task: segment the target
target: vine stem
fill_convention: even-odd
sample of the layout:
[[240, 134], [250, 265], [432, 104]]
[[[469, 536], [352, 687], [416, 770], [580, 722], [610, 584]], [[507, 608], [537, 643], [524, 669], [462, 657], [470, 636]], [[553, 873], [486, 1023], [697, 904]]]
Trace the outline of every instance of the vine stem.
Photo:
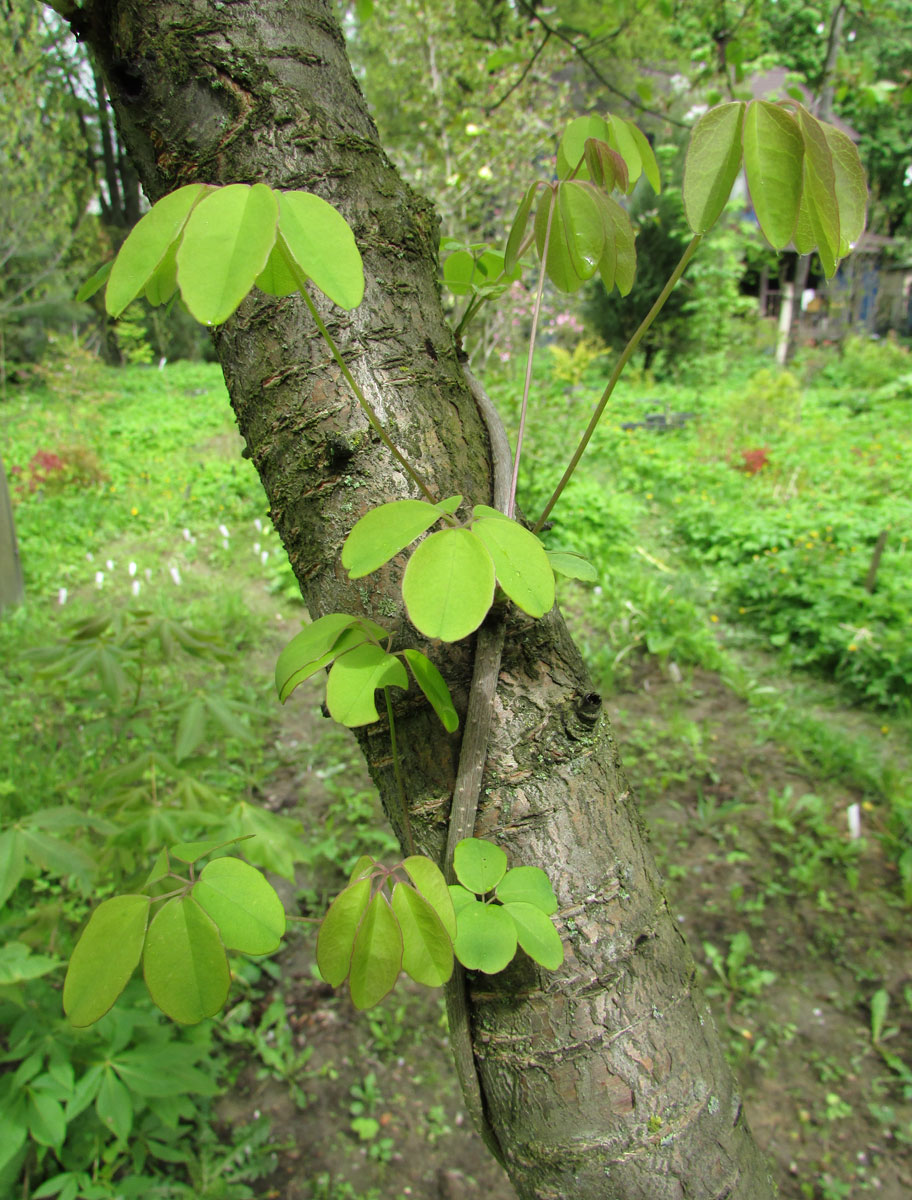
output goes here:
[[556, 192], [552, 189], [545, 236], [541, 254], [541, 266], [532, 320], [518, 432], [506, 516], [513, 518], [519, 471], [533, 367], [533, 358], [542, 298], [553, 217], [556, 200]]
[[394, 458], [398, 461], [429, 502], [436, 503], [436, 498], [417, 471], [397, 448], [386, 431], [378, 415], [364, 394], [347, 365], [321, 317], [303, 281], [298, 280], [300, 291], [313, 317], [319, 331], [330, 350], [343, 375], [370, 423]]
[[652, 307], [622, 352], [603, 393], [594, 410], [588, 425], [560, 481], [533, 528], [534, 534], [539, 532], [574, 472], [596, 428], [624, 368], [665, 303], [701, 243], [703, 235], [698, 234], [692, 239]]
[[389, 686], [383, 688], [389, 722], [391, 750], [403, 824], [408, 848], [411, 855], [416, 853], [411, 827], [407, 800], [401, 768], [401, 764], [398, 752], [395, 723]]

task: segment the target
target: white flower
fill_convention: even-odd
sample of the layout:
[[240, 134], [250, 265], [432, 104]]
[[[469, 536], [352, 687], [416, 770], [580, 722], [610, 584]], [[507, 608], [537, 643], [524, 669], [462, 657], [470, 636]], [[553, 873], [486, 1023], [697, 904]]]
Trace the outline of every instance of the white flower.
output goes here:
[[58, 591], [58, 605], [64, 605], [67, 601], [68, 592], [66, 587], [61, 587]]
[[847, 820], [849, 832], [849, 836], [851, 840], [858, 840], [861, 836], [861, 809], [859, 803], [853, 803], [847, 809]]
[[100, 571], [96, 571], [95, 576], [95, 581], [96, 587], [100, 588], [103, 586], [104, 578], [104, 572]]
[[269, 552], [264, 550], [260, 556], [261, 565], [265, 565], [268, 560], [269, 556]]
[[137, 566], [135, 562], [131, 561], [128, 565], [128, 573], [131, 578], [135, 576], [137, 571]]
[[141, 585], [139, 580], [135, 579], [132, 583], [131, 588], [133, 596], [138, 596], [140, 593]]
[[190, 529], [185, 527], [182, 531], [183, 536], [185, 541], [189, 542], [193, 541]]
[[253, 522], [257, 532], [262, 532], [263, 526], [262, 520], [258, 516]]
[[224, 538], [222, 542], [222, 544], [223, 548], [227, 550], [228, 549], [230, 544], [228, 539]]
[[176, 586], [181, 586], [181, 578], [179, 570], [175, 565], [170, 568], [170, 574], [173, 581]]
[[115, 565], [112, 559], [108, 559], [106, 562], [106, 566], [108, 570], [113, 570]]
[[92, 553], [93, 552], [87, 552], [86, 555], [86, 559], [89, 563], [90, 562], [94, 561], [94, 557]]
[[261, 550], [261, 546], [259, 542], [255, 542], [253, 546], [253, 552], [258, 555]]
[[224, 539], [228, 539], [230, 536], [229, 532], [227, 528], [224, 524], [220, 524], [218, 528], [220, 533]]

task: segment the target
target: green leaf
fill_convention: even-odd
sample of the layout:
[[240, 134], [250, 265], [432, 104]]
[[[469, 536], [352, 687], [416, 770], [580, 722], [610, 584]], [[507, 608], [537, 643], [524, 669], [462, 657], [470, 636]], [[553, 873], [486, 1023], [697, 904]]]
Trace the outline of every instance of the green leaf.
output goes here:
[[139, 294], [167, 254], [171, 246], [181, 236], [193, 208], [211, 189], [202, 184], [189, 184], [162, 198], [136, 224], [121, 247], [111, 269], [106, 292], [106, 309], [109, 315], [117, 318]]
[[452, 733], [458, 729], [459, 719], [453, 703], [449, 688], [438, 670], [423, 653], [414, 649], [406, 649], [402, 653], [412, 672], [419, 687], [430, 703], [447, 732]]
[[153, 306], [165, 304], [170, 300], [177, 290], [177, 254], [178, 242], [172, 242], [161, 262], [145, 284], [144, 293], [147, 301]]
[[411, 499], [386, 503], [370, 510], [356, 522], [343, 545], [341, 561], [352, 579], [364, 577], [390, 560], [440, 519], [443, 510], [438, 506], [424, 501]]
[[112, 1069], [107, 1066], [95, 1102], [96, 1113], [103, 1124], [122, 1142], [126, 1141], [133, 1125], [133, 1108], [130, 1093], [123, 1083], [117, 1079]]
[[179, 720], [175, 741], [175, 760], [178, 764], [193, 754], [205, 737], [207, 721], [207, 707], [200, 697], [192, 697], [184, 707]]
[[27, 1117], [31, 1137], [37, 1142], [42, 1145], [60, 1148], [66, 1135], [67, 1124], [63, 1108], [57, 1099], [47, 1093], [28, 1088]]
[[449, 885], [448, 890], [457, 920], [460, 913], [469, 905], [482, 903], [474, 894], [460, 885]]
[[[613, 273], [610, 282], [602, 275], [608, 292], [615, 284], [622, 297], [630, 293], [635, 279], [636, 261], [635, 234], [629, 217], [625, 210], [611, 197], [605, 197], [602, 207], [613, 227], [614, 239]], [[606, 241], [606, 255], [610, 237], [610, 229]]]
[[783, 249], [790, 242], [796, 224], [802, 189], [804, 145], [797, 123], [780, 107], [765, 101], [753, 101], [747, 106], [743, 131], [744, 164], [753, 205], [762, 231], [772, 246], [777, 249]]
[[457, 877], [464, 886], [473, 892], [483, 895], [495, 888], [507, 872], [507, 855], [501, 848], [486, 840], [472, 837], [460, 840], [454, 850], [454, 870]]
[[325, 981], [335, 988], [341, 985], [349, 974], [354, 942], [358, 927], [370, 900], [371, 883], [369, 878], [363, 878], [351, 884], [338, 895], [329, 908], [321, 924], [317, 942], [316, 957], [319, 969]]
[[540, 618], [553, 607], [555, 597], [554, 576], [547, 554], [540, 540], [516, 521], [485, 517], [472, 523], [472, 531], [484, 544], [492, 558], [498, 582], [509, 597], [523, 611], [536, 618]]
[[503, 903], [524, 903], [534, 905], [547, 915], [555, 913], [559, 907], [548, 877], [543, 869], [533, 866], [521, 866], [508, 870], [497, 886], [496, 891], [497, 898]]
[[495, 573], [491, 556], [480, 539], [467, 529], [445, 529], [432, 534], [416, 548], [408, 563], [403, 577], [402, 592], [410, 620], [424, 636], [453, 643], [478, 628], [493, 602]]
[[870, 1002], [871, 1016], [871, 1038], [875, 1045], [879, 1043], [886, 1019], [889, 1006], [889, 994], [886, 989], [880, 988], [872, 997]]
[[370, 902], [358, 928], [353, 947], [349, 983], [352, 1001], [359, 1010], [367, 1009], [378, 1003], [394, 986], [402, 965], [403, 945], [399, 924], [383, 891], [378, 891]]
[[548, 915], [534, 904], [521, 902], [512, 902], [505, 905], [505, 910], [514, 921], [519, 944], [530, 957], [549, 970], [556, 970], [564, 960], [564, 952], [561, 939]]
[[[653, 149], [646, 136], [634, 122], [625, 119], [625, 124], [635, 143], [641, 160], [642, 171], [656, 195], [661, 194], [661, 177], [658, 165]], [[615, 122], [619, 118], [613, 118]]]
[[838, 254], [841, 258], [846, 255], [861, 235], [865, 227], [868, 195], [864, 171], [856, 146], [846, 135], [825, 122], [822, 126], [831, 153], [834, 172], [834, 181], [839, 213], [840, 242]]
[[456, 918], [452, 900], [443, 874], [435, 863], [425, 856], [414, 855], [406, 858], [401, 864], [417, 889], [434, 909], [451, 939], [455, 939], [456, 929]]
[[479, 282], [476, 278], [476, 261], [474, 256], [466, 250], [458, 250], [447, 257], [443, 265], [443, 278], [446, 285], [455, 295], [465, 295], [471, 293], [473, 282]]
[[596, 568], [577, 551], [547, 550], [547, 556], [553, 571], [563, 576], [587, 582], [597, 582], [598, 576]]
[[368, 855], [362, 855], [357, 861], [349, 876], [349, 885], [360, 879], [369, 877], [372, 873], [377, 864], [375, 859]]
[[65, 1114], [68, 1122], [72, 1121], [91, 1104], [98, 1092], [104, 1072], [103, 1064], [97, 1063], [91, 1066], [80, 1076], [66, 1105]]
[[80, 303], [86, 301], [99, 291], [106, 282], [113, 267], [114, 260], [110, 260], [99, 267], [79, 288], [75, 296], [75, 300]]
[[235, 310], [254, 285], [256, 279], [263, 271], [275, 241], [279, 209], [275, 193], [263, 183], [251, 185], [233, 184], [212, 191], [194, 208], [187, 222], [177, 254], [178, 279], [182, 297], [192, 315], [203, 324], [211, 326], [224, 322]]
[[202, 858], [207, 856], [216, 850], [243, 840], [244, 836], [227, 839], [222, 839], [214, 841], [197, 841], [172, 845], [169, 849], [170, 856], [177, 859], [183, 863], [192, 864]]
[[293, 294], [299, 290], [298, 280], [286, 256], [281, 241], [277, 241], [270, 252], [263, 272], [255, 279], [255, 284], [260, 290], [269, 295], [280, 298]]
[[283, 252], [328, 298], [343, 309], [352, 310], [360, 304], [364, 291], [364, 278], [362, 260], [351, 229], [343, 216], [331, 205], [318, 196], [301, 190], [279, 193], [279, 231]]
[[[331, 654], [343, 633], [357, 623], [358, 619], [348, 614], [332, 613], [324, 616], [308, 625], [291, 640], [279, 656], [275, 672], [275, 682], [280, 701], [284, 703], [296, 686], [331, 660]], [[386, 630], [372, 622], [366, 622], [367, 628], [372, 629], [377, 637], [387, 637]], [[364, 640], [368, 637], [365, 631]]]
[[478, 903], [458, 911], [458, 931], [454, 948], [457, 957], [466, 968], [484, 971], [489, 974], [497, 973], [509, 964], [516, 952], [518, 940], [517, 928], [507, 909], [503, 906]]
[[238, 858], [223, 857], [210, 862], [203, 870], [191, 893], [216, 924], [223, 943], [227, 948], [252, 955], [273, 953], [279, 946], [286, 927], [285, 911], [277, 893], [260, 872]]
[[[595, 114], [576, 118], [569, 123], [562, 136], [558, 147], [557, 158], [557, 167], [559, 179], [564, 179], [573, 171], [584, 157], [587, 139], [593, 138], [610, 143], [610, 124], [603, 118]], [[584, 164], [576, 178], [587, 178], [587, 171]]]
[[605, 141], [595, 138], [588, 138], [585, 144], [585, 160], [588, 177], [601, 189], [609, 193], [616, 185], [622, 193], [628, 191], [629, 175], [627, 165], [622, 156]]
[[460, 495], [453, 495], [438, 502], [436, 506], [441, 512], [450, 515], [454, 515], [458, 510], [464, 498]]
[[32, 953], [30, 947], [23, 943], [12, 941], [0, 946], [0, 988], [10, 986], [46, 975], [61, 965], [59, 959]]
[[839, 212], [836, 193], [836, 182], [832, 156], [826, 136], [820, 123], [802, 106], [797, 107], [797, 119], [804, 144], [804, 194], [807, 198], [808, 214], [827, 279], [834, 275], [839, 254], [840, 240]]
[[[558, 235], [566, 238], [566, 249], [575, 274], [581, 280], [587, 280], [595, 274], [604, 251], [606, 234], [604, 222], [593, 185], [578, 181], [567, 181], [560, 185], [558, 193]], [[556, 233], [552, 227], [552, 239]]]
[[632, 190], [633, 186], [643, 172], [643, 163], [639, 148], [639, 143], [631, 131], [631, 124], [624, 119], [612, 116], [609, 120], [609, 132], [608, 141], [610, 146], [618, 151], [627, 164], [629, 175], [628, 190]]
[[169, 900], [150, 923], [143, 954], [144, 977], [153, 1001], [168, 1016], [179, 1023], [194, 1024], [217, 1013], [225, 1003], [229, 991], [230, 977], [226, 954], [215, 923], [191, 895]]
[[378, 720], [374, 694], [378, 688], [389, 686], [408, 687], [408, 676], [401, 661], [373, 643], [367, 643], [343, 654], [334, 662], [327, 681], [326, 701], [331, 717], [340, 724], [353, 728]]
[[203, 699], [210, 716], [226, 735], [248, 745], [257, 744], [258, 740], [247, 725], [242, 722], [237, 714], [237, 710], [243, 706], [223, 699], [215, 694], [206, 693]]
[[402, 968], [414, 981], [430, 987], [442, 986], [451, 976], [453, 969], [453, 949], [451, 939], [435, 910], [412, 886], [397, 881], [392, 894], [392, 909], [398, 921], [402, 940]]
[[517, 268], [519, 261], [527, 246], [527, 236], [526, 232], [531, 211], [538, 191], [547, 185], [539, 180], [530, 187], [521, 202], [509, 234], [504, 255], [504, 264], [506, 272], [511, 273]]
[[109, 1010], [123, 990], [138, 964], [143, 947], [150, 907], [150, 897], [138, 895], [122, 895], [104, 901], [95, 908], [71, 956], [63, 988], [63, 1008], [73, 1026], [83, 1027], [94, 1023]]
[[694, 233], [702, 234], [713, 226], [724, 208], [741, 167], [743, 130], [745, 106], [743, 102], [733, 102], [711, 109], [700, 118], [692, 130], [685, 158], [682, 198], [688, 223]]
[[15, 827], [0, 833], [0, 908], [16, 888], [21, 880], [25, 867], [24, 839], [21, 833]]

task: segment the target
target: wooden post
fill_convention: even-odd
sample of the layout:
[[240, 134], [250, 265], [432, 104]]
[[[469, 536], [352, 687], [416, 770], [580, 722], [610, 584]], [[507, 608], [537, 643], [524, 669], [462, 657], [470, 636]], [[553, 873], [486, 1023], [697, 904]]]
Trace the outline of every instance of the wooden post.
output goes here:
[[795, 294], [795, 290], [793, 281], [786, 281], [782, 286], [781, 301], [776, 349], [776, 362], [783, 367], [787, 361], [789, 345], [789, 337], [791, 328]]
[[24, 586], [8, 485], [2, 461], [0, 458], [0, 613], [6, 608], [22, 603], [24, 597]]

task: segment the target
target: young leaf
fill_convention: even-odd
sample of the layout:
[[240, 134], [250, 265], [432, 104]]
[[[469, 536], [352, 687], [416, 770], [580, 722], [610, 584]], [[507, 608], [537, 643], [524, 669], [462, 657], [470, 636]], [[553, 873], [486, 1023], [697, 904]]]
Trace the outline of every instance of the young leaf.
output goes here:
[[421, 500], [408, 499], [386, 503], [370, 510], [355, 523], [343, 546], [341, 560], [352, 579], [360, 578], [374, 571], [391, 559], [440, 519], [443, 511], [437, 506]]
[[406, 649], [402, 653], [412, 672], [419, 687], [431, 705], [447, 732], [452, 733], [458, 729], [459, 721], [449, 690], [441, 674], [425, 655], [414, 649]]
[[585, 161], [588, 174], [593, 183], [606, 192], [610, 192], [616, 185], [621, 192], [627, 192], [629, 183], [629, 175], [626, 161], [607, 142], [596, 138], [588, 138], [585, 144]]
[[504, 256], [504, 268], [506, 272], [511, 273], [516, 269], [520, 258], [528, 245], [526, 232], [529, 218], [535, 198], [539, 190], [547, 185], [539, 181], [531, 186], [521, 202], [509, 234]]
[[399, 924], [383, 891], [378, 891], [370, 902], [358, 928], [352, 952], [349, 983], [352, 1001], [360, 1011], [378, 1004], [394, 985], [402, 965], [403, 945]]
[[105, 296], [106, 310], [113, 317], [118, 317], [139, 294], [166, 255], [173, 242], [179, 239], [194, 206], [211, 189], [202, 184], [192, 184], [180, 188], [159, 200], [136, 224], [121, 247], [111, 269]]
[[828, 279], [834, 274], [839, 255], [840, 239], [839, 212], [836, 194], [836, 181], [831, 152], [822, 126], [805, 108], [797, 106], [797, 119], [804, 144], [804, 194], [807, 198], [809, 216], [821, 261]]
[[331, 205], [318, 196], [301, 190], [279, 193], [279, 233], [285, 254], [328, 298], [343, 309], [352, 310], [360, 304], [364, 291], [364, 277], [362, 261], [352, 230], [343, 216]]
[[471, 293], [473, 282], [477, 282], [476, 261], [474, 256], [466, 250], [458, 250], [448, 256], [443, 265], [443, 278], [446, 285], [455, 295], [465, 295]]
[[[588, 183], [576, 181], [566, 181], [560, 186], [558, 194], [559, 230], [566, 240], [567, 251], [575, 274], [581, 282], [590, 278], [595, 274], [604, 251], [606, 234], [605, 225], [596, 196], [596, 190]], [[556, 232], [552, 228], [552, 239]]]
[[547, 550], [547, 556], [553, 571], [563, 576], [587, 582], [597, 582], [598, 576], [596, 568], [576, 551]]
[[177, 844], [169, 847], [170, 857], [178, 859], [182, 863], [191, 864], [219, 849], [245, 839], [241, 836], [229, 839], [222, 839], [215, 841], [199, 841]]
[[640, 152], [638, 139], [634, 136], [631, 123], [622, 118], [611, 116], [609, 124], [610, 130], [608, 140], [610, 146], [619, 152], [627, 164], [629, 175], [629, 186], [630, 191], [643, 172], [643, 162]]
[[298, 280], [284, 252], [281, 241], [277, 240], [270, 253], [263, 271], [255, 280], [255, 285], [263, 292], [277, 298], [283, 298], [300, 290]]
[[193, 1024], [217, 1013], [225, 1003], [231, 983], [226, 954], [215, 923], [192, 896], [179, 896], [168, 901], [150, 923], [143, 953], [144, 978], [153, 1001], [167, 1016], [180, 1023]]
[[254, 185], [232, 184], [215, 190], [196, 206], [188, 218], [177, 254], [178, 279], [182, 297], [192, 315], [203, 324], [211, 326], [224, 322], [235, 310], [254, 285], [256, 279], [263, 271], [276, 238], [278, 205], [275, 193], [265, 185], [259, 183]]
[[[642, 171], [656, 195], [661, 194], [661, 178], [657, 160], [651, 145], [646, 136], [634, 122], [625, 119], [625, 123], [635, 143], [641, 159]], [[620, 190], [628, 191], [626, 187]]]
[[144, 884], [144, 888], [149, 888], [151, 885], [168, 876], [170, 872], [170, 862], [168, 850], [163, 847], [157, 855], [152, 868]]
[[482, 542], [467, 529], [444, 529], [432, 534], [417, 547], [409, 560], [403, 579], [402, 590], [409, 617], [417, 629], [426, 636], [452, 642], [470, 634], [481, 624], [493, 601], [495, 574], [493, 561]]
[[460, 913], [468, 906], [482, 903], [475, 894], [460, 885], [449, 885], [448, 890], [453, 906], [457, 921]]
[[374, 697], [377, 688], [389, 686], [408, 687], [408, 677], [401, 661], [373, 643], [366, 643], [338, 657], [330, 671], [327, 683], [326, 701], [331, 717], [340, 724], [352, 728], [371, 723], [379, 718]]
[[518, 938], [516, 925], [505, 906], [477, 903], [459, 911], [457, 936], [454, 946], [456, 956], [466, 968], [484, 971], [489, 974], [494, 974], [506, 967], [516, 953]]
[[456, 918], [452, 900], [443, 874], [434, 862], [425, 856], [414, 855], [406, 858], [402, 865], [417, 889], [434, 909], [451, 939], [456, 937]]
[[370, 900], [371, 887], [370, 878], [364, 877], [351, 884], [338, 895], [329, 908], [321, 924], [317, 942], [316, 955], [318, 967], [324, 979], [333, 987], [339, 986], [348, 976], [351, 964], [352, 951], [358, 926]]
[[473, 837], [460, 840], [454, 850], [454, 871], [460, 882], [472, 892], [483, 895], [495, 888], [507, 871], [507, 855], [502, 849], [489, 841]]
[[[319, 661], [333, 649], [343, 632], [354, 625], [358, 619], [348, 614], [332, 613], [324, 616], [308, 625], [291, 640], [279, 656], [276, 666], [275, 675], [276, 686], [280, 701], [284, 702], [298, 684], [319, 668]], [[386, 636], [386, 632], [379, 626], [374, 626], [380, 638]]]
[[402, 968], [416, 982], [432, 987], [442, 986], [451, 976], [453, 968], [453, 949], [450, 937], [433, 907], [412, 886], [397, 881], [392, 894], [392, 909], [398, 921], [402, 939]]
[[141, 956], [151, 902], [148, 896], [122, 895], [104, 901], [96, 907], [72, 954], [64, 983], [63, 996], [64, 1011], [72, 1024], [78, 1027], [88, 1026], [101, 1018], [112, 1006], [135, 970]]
[[558, 904], [548, 877], [543, 869], [533, 866], [521, 866], [508, 870], [497, 886], [496, 891], [497, 898], [503, 903], [524, 903], [534, 905], [547, 915], [557, 912]]
[[252, 955], [270, 954], [278, 948], [286, 927], [285, 911], [277, 893], [259, 871], [238, 858], [223, 857], [206, 864], [191, 894], [218, 926], [221, 938], [226, 948]]
[[509, 597], [523, 611], [536, 618], [540, 618], [553, 607], [555, 595], [553, 574], [546, 551], [538, 538], [516, 522], [485, 517], [472, 523], [472, 531], [484, 544], [492, 558], [498, 582]]
[[[635, 235], [628, 214], [612, 197], [605, 197], [602, 207], [612, 224], [614, 237], [613, 273], [610, 284], [603, 274], [603, 280], [608, 291], [615, 285], [622, 297], [630, 293], [635, 279], [636, 263]], [[608, 229], [606, 239], [606, 255], [612, 232]]]
[[864, 231], [866, 219], [867, 191], [864, 171], [855, 145], [845, 134], [828, 124], [822, 126], [831, 153], [834, 172], [834, 181], [839, 213], [840, 241], [838, 253], [840, 258], [846, 255]]
[[753, 205], [761, 228], [766, 238], [775, 249], [783, 249], [790, 241], [796, 224], [802, 188], [804, 144], [796, 122], [781, 108], [766, 101], [753, 101], [747, 106], [743, 131], [744, 164]]
[[505, 910], [514, 921], [520, 946], [533, 959], [548, 970], [556, 970], [564, 960], [564, 951], [560, 937], [550, 919], [540, 908], [530, 903], [518, 902], [505, 904]]
[[713, 226], [724, 208], [741, 167], [743, 126], [745, 106], [743, 102], [734, 102], [712, 108], [700, 118], [692, 130], [685, 158], [682, 198], [688, 223], [694, 233], [702, 234]]
[[349, 884], [352, 884], [361, 879], [368, 878], [372, 873], [377, 864], [375, 859], [368, 855], [362, 855], [357, 861], [349, 876]]
[[[564, 131], [558, 147], [557, 158], [558, 177], [563, 180], [573, 171], [584, 157], [587, 139], [597, 139], [610, 144], [610, 124], [603, 118], [595, 114], [576, 118], [570, 122]], [[576, 178], [587, 178], [587, 172], [584, 164]]]
[[147, 281], [144, 288], [144, 293], [147, 301], [153, 306], [165, 304], [170, 300], [177, 290], [177, 250], [179, 242], [174, 241], [170, 246], [161, 262]]

